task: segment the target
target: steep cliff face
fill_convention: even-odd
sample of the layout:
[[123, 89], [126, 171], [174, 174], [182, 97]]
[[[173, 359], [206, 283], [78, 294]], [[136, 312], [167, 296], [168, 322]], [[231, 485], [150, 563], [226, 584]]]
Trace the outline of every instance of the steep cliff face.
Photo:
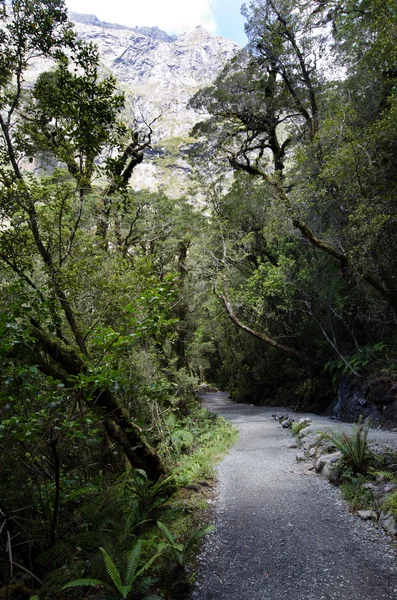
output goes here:
[[102, 63], [107, 70], [115, 75], [126, 95], [126, 120], [143, 119], [148, 122], [157, 118], [154, 128], [153, 151], [146, 162], [137, 169], [134, 175], [133, 185], [138, 188], [158, 189], [161, 185], [171, 195], [178, 195], [183, 192], [187, 182], [188, 166], [179, 150], [190, 143], [189, 132], [199, 116], [187, 106], [189, 98], [199, 89], [211, 83], [226, 62], [232, 58], [239, 48], [233, 41], [212, 36], [200, 26], [192, 32], [178, 36], [170, 36], [159, 29], [142, 27], [132, 28], [101, 22], [94, 16], [71, 13], [70, 17], [75, 22], [78, 35], [84, 40], [93, 42], [98, 46]]

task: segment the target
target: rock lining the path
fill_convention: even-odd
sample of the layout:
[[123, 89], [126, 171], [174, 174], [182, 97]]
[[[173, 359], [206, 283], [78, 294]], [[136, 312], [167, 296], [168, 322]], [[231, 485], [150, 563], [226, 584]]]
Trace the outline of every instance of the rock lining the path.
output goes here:
[[[298, 432], [297, 437], [300, 443], [296, 445], [299, 449], [296, 455], [296, 461], [300, 463], [310, 460], [316, 473], [321, 475], [332, 484], [339, 484], [339, 477], [337, 467], [342, 455], [330, 441], [323, 437], [324, 430], [318, 430], [309, 417], [302, 418], [295, 420], [292, 416], [281, 413], [273, 414], [273, 418], [280, 423], [283, 428], [291, 428], [293, 423], [303, 423], [307, 426]], [[389, 510], [362, 510], [356, 512], [357, 516], [364, 520], [371, 520], [377, 522], [387, 533], [393, 537], [397, 535], [397, 520], [393, 513]], [[372, 483], [365, 483], [362, 488], [370, 490], [373, 496], [376, 499], [378, 507], [382, 505], [386, 498], [388, 493], [392, 492], [397, 486], [394, 482], [385, 484], [382, 480], [376, 484]], [[379, 444], [377, 446], [379, 450]]]

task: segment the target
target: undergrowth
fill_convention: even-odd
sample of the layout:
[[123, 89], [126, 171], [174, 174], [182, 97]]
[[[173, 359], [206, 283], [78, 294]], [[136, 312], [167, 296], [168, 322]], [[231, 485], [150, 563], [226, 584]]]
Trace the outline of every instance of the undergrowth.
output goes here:
[[397, 520], [397, 490], [395, 490], [395, 491], [388, 495], [384, 502], [382, 506], [382, 509], [386, 511], [390, 511]]
[[73, 515], [69, 531], [62, 536], [62, 540], [37, 559], [49, 569], [42, 588], [37, 593], [37, 599], [50, 596], [64, 598], [66, 593], [71, 598], [91, 597], [101, 599], [127, 597], [136, 600], [153, 598], [178, 600], [185, 597], [194, 579], [194, 570], [191, 566], [192, 552], [202, 536], [212, 531], [205, 523], [215, 464], [237, 439], [237, 430], [227, 421], [212, 414], [195, 401], [189, 403], [189, 414], [169, 422], [163, 436], [164, 446], [159, 448], [168, 476], [156, 482], [150, 481], [145, 471], [127, 469], [123, 474], [98, 476], [97, 483], [78, 487], [67, 499], [67, 508]]
[[340, 484], [341, 494], [353, 512], [364, 510], [370, 510], [374, 516], [390, 511], [397, 520], [397, 454], [395, 450], [386, 449], [377, 455], [369, 448], [368, 437], [370, 424], [368, 420], [364, 425], [361, 419], [354, 427], [351, 435], [342, 430], [322, 433], [322, 437], [330, 441], [332, 445], [338, 449], [342, 455], [336, 466], [336, 481]]

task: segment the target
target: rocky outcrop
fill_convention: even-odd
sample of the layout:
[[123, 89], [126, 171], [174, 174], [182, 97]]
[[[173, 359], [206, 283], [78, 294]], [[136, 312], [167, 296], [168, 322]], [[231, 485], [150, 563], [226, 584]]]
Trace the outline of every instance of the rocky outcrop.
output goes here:
[[169, 42], [177, 40], [177, 36], [171, 36], [157, 27], [130, 27], [120, 24], [104, 22], [100, 20], [93, 14], [82, 14], [71, 11], [69, 13], [69, 17], [73, 22], [98, 27], [105, 29], [112, 29], [127, 30], [142, 34], [157, 40]]
[[149, 157], [136, 171], [132, 182], [135, 187], [156, 190], [162, 187], [171, 195], [178, 196], [186, 190], [191, 169], [182, 151], [195, 141], [189, 137], [189, 132], [200, 117], [188, 105], [188, 101], [198, 90], [211, 83], [228, 60], [234, 56], [239, 48], [234, 42], [212, 35], [201, 27], [179, 36], [170, 36], [157, 28], [129, 28], [101, 22], [92, 15], [79, 15], [73, 14], [79, 38], [98, 44], [101, 60], [108, 71], [115, 75], [126, 95], [126, 120], [132, 122], [135, 118], [138, 122], [145, 120], [149, 122], [155, 119], [153, 145], [160, 150], [157, 157]]
[[364, 419], [371, 419], [372, 423], [397, 422], [397, 382], [390, 380], [381, 378], [368, 380], [362, 379], [354, 379], [347, 377], [342, 377], [339, 383], [337, 399], [330, 408], [328, 413], [345, 422], [357, 422], [361, 415]]
[[[126, 108], [123, 116], [125, 123], [131, 123], [135, 120], [139, 123], [155, 121], [153, 128], [153, 151], [134, 173], [132, 184], [135, 188], [155, 190], [162, 188], [171, 196], [181, 195], [188, 186], [191, 168], [186, 159], [186, 152], [195, 141], [188, 135], [195, 123], [203, 118], [188, 107], [188, 101], [198, 90], [208, 85], [213, 81], [227, 61], [237, 53], [239, 47], [232, 41], [212, 35], [202, 27], [198, 27], [192, 32], [177, 36], [171, 36], [156, 27], [142, 27], [130, 28], [122, 25], [102, 22], [94, 15], [85, 15], [69, 13], [79, 37], [98, 46], [101, 61], [105, 73], [112, 73], [117, 79], [126, 99]], [[50, 69], [53, 65], [50, 61], [37, 60], [30, 72], [30, 81], [34, 80], [40, 72]]]

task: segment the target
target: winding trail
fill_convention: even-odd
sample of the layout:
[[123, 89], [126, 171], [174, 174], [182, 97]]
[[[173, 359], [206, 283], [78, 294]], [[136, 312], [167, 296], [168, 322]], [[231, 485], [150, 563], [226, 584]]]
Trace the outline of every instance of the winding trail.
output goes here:
[[[279, 409], [238, 404], [227, 399], [227, 394], [219, 392], [203, 396], [203, 405], [235, 423], [240, 432], [240, 440], [218, 467], [218, 488], [215, 509], [216, 532], [207, 538], [200, 559], [198, 580], [192, 595], [193, 600], [397, 600], [397, 558], [391, 540], [371, 523], [365, 522], [349, 514], [336, 489], [323, 479], [308, 471], [306, 464], [298, 464], [295, 459], [296, 451], [288, 447], [292, 440], [290, 435], [270, 416]], [[391, 434], [389, 439], [394, 441], [397, 435]]]

